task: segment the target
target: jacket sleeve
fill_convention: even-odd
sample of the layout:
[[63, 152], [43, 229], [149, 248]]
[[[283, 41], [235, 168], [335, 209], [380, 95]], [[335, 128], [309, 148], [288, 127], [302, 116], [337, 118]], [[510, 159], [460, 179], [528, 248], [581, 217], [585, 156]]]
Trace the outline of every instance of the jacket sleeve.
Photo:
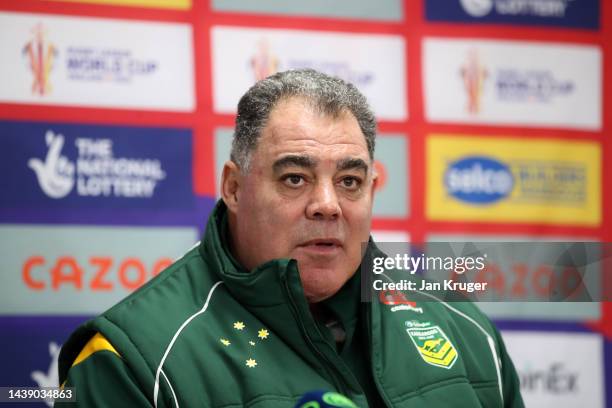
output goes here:
[[507, 352], [504, 342], [498, 330], [495, 330], [496, 339], [499, 350], [501, 362], [502, 388], [504, 399], [504, 407], [509, 408], [524, 408], [524, 404], [520, 390], [520, 381], [511, 359]]
[[150, 401], [139, 387], [129, 368], [124, 362], [121, 357], [111, 351], [103, 350], [94, 353], [82, 361], [70, 368], [64, 387], [75, 387], [76, 403], [56, 403], [54, 407], [119, 407], [123, 406], [138, 407], [151, 407], [152, 405]]

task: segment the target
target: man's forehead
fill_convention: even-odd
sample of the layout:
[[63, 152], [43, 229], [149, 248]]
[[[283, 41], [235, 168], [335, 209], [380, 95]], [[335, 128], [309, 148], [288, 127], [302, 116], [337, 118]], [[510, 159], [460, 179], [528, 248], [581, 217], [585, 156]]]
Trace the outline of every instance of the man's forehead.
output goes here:
[[[366, 163], [370, 163], [370, 157], [365, 137], [355, 117], [349, 112], [337, 116], [324, 114], [318, 111], [305, 101], [296, 98], [280, 102], [278, 106], [274, 108], [262, 132], [253, 156], [253, 162], [267, 168], [271, 168], [275, 171], [290, 164], [312, 168], [323, 162], [327, 165], [338, 166], [341, 161], [352, 160], [360, 160]], [[294, 156], [290, 160], [282, 159], [289, 156]]]
[[365, 162], [371, 162], [366, 143], [361, 141], [358, 136], [356, 137], [340, 135], [336, 137], [322, 138], [310, 137], [306, 135], [293, 135], [296, 137], [291, 137], [285, 134], [277, 138], [271, 138], [265, 143], [260, 146], [263, 157], [267, 157], [273, 161], [281, 160], [287, 157], [295, 158], [300, 156], [301, 160], [288, 160], [296, 162], [299, 161], [303, 164], [313, 168], [321, 163], [334, 163], [339, 165], [348, 161], [355, 160], [361, 160]]
[[350, 168], [362, 168], [367, 171], [371, 160], [365, 142], [361, 143], [351, 138], [340, 137], [333, 140], [322, 140], [304, 135], [293, 135], [296, 137], [284, 137], [269, 140], [270, 143], [261, 146], [260, 152], [263, 166], [271, 166], [274, 171], [279, 171], [290, 166], [315, 169], [323, 165], [332, 166], [338, 170], [342, 170]]
[[367, 143], [362, 131], [354, 117], [345, 115], [338, 117], [320, 117], [306, 112], [298, 117], [291, 115], [284, 117], [273, 117], [264, 128], [259, 142], [276, 147], [281, 147], [289, 149], [302, 146], [335, 146], [358, 147], [367, 150]]
[[330, 146], [337, 145], [353, 145], [367, 149], [367, 145], [365, 137], [359, 128], [354, 129], [346, 126], [338, 126], [320, 127], [312, 125], [281, 123], [281, 124], [273, 124], [262, 131], [261, 141], [266, 140], [270, 143], [276, 146], [286, 146], [289, 148], [300, 145], [326, 145]]

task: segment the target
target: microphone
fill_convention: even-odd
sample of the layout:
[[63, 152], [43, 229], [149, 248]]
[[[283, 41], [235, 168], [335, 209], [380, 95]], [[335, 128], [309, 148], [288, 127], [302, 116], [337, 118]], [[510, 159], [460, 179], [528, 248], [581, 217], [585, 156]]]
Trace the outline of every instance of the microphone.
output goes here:
[[294, 408], [358, 408], [357, 405], [345, 396], [341, 394], [334, 392], [323, 390], [316, 390], [305, 393], [295, 406]]

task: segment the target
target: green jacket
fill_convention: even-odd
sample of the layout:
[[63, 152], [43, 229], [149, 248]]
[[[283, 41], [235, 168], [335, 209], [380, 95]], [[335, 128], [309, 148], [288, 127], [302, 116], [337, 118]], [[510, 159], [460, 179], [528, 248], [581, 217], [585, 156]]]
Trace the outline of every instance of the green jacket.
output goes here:
[[[303, 293], [295, 260], [284, 259], [271, 261], [248, 273], [240, 268], [229, 254], [222, 229], [226, 208], [221, 202], [211, 215], [203, 241], [154, 279], [105, 313], [81, 326], [63, 346], [59, 361], [60, 383], [75, 388], [79, 406], [240, 407], [266, 408], [293, 407], [302, 394], [317, 389], [335, 390], [345, 395], [362, 407], [368, 406], [365, 392], [350, 365], [339, 354], [325, 329], [313, 319]], [[376, 301], [361, 304], [359, 310], [364, 329], [364, 355], [360, 356], [373, 382], [370, 386], [389, 407], [523, 407], [516, 373], [497, 331], [486, 317], [471, 303], [416, 302], [399, 306]]]

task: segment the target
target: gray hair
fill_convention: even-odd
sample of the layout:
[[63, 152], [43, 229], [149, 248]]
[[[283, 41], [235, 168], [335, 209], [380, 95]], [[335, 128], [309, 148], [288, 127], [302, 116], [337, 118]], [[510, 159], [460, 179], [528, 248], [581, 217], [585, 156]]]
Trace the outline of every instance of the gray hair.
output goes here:
[[243, 95], [239, 102], [235, 129], [230, 157], [244, 173], [248, 171], [250, 162], [250, 155], [256, 149], [258, 140], [268, 120], [270, 114], [279, 101], [293, 97], [305, 98], [317, 112], [336, 117], [347, 111], [351, 112], [356, 119], [365, 138], [370, 158], [374, 157], [376, 130], [376, 119], [366, 99], [355, 86], [338, 78], [332, 77], [311, 69], [282, 71], [257, 82]]

